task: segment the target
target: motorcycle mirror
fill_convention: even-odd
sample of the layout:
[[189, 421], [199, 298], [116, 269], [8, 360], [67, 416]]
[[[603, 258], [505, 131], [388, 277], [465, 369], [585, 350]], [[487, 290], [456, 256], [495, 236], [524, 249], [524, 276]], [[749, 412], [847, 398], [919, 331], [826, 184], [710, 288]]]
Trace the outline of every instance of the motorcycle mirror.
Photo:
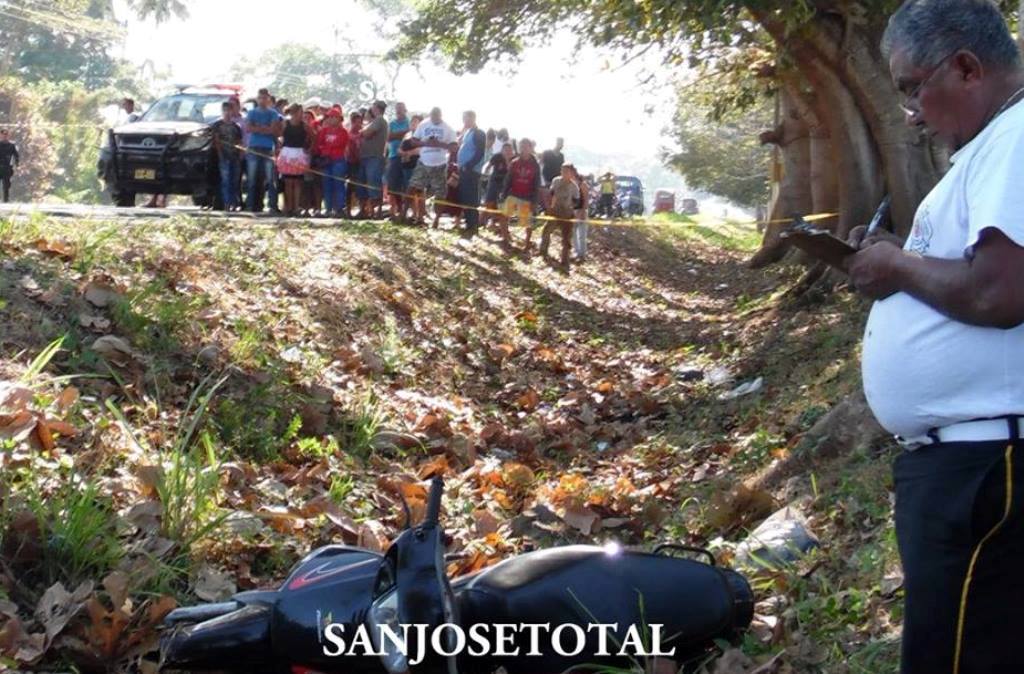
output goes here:
[[428, 495], [427, 508], [423, 524], [426, 526], [439, 524], [439, 520], [444, 482], [438, 477], [431, 479], [431, 487]]
[[[431, 483], [424, 520], [416, 526], [402, 532], [395, 540], [382, 561], [375, 584], [373, 603], [366, 619], [376, 649], [383, 654], [382, 663], [389, 674], [400, 674], [408, 664], [407, 659], [395, 648], [388, 648], [388, 638], [382, 630], [388, 629], [400, 635], [405, 625], [426, 625], [431, 630], [445, 623], [455, 623], [458, 619], [453, 594], [447, 577], [444, 556], [444, 536], [440, 521], [441, 505], [444, 485], [442, 479], [434, 478]], [[447, 668], [449, 672], [455, 671], [455, 658], [447, 658]]]

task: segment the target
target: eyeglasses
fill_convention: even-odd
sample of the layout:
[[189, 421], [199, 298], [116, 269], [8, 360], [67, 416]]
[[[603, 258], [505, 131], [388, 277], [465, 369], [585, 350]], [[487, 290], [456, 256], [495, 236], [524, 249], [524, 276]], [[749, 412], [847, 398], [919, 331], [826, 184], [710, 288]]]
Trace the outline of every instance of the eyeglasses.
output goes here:
[[917, 101], [920, 94], [923, 89], [939, 71], [951, 57], [958, 52], [954, 52], [940, 60], [938, 64], [932, 68], [931, 72], [908, 93], [901, 93], [899, 105], [900, 109], [908, 116], [916, 116], [920, 111]]

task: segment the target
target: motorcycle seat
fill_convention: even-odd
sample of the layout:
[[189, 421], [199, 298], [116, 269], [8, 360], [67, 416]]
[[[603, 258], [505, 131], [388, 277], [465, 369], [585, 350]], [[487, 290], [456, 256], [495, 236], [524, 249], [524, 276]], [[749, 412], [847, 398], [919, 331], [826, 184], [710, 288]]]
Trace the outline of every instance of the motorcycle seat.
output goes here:
[[[675, 647], [680, 655], [697, 655], [715, 638], [729, 639], [749, 623], [753, 602], [747, 582], [733, 572], [691, 560], [634, 551], [609, 552], [605, 548], [580, 545], [543, 550], [512, 558], [452, 584], [464, 629], [476, 623], [549, 623], [552, 627], [569, 622], [586, 628], [594, 623], [619, 625], [613, 633], [620, 644], [630, 626], [660, 624], [662, 644], [667, 650]], [[527, 658], [527, 670], [516, 666], [516, 661], [500, 662], [512, 674], [516, 671], [562, 671], [570, 666], [596, 662], [594, 657], [570, 658], [550, 656]], [[597, 631], [591, 631], [584, 654], [598, 651]], [[528, 650], [526, 635], [519, 633], [516, 644]], [[551, 654], [555, 652], [542, 638], [540, 651]]]

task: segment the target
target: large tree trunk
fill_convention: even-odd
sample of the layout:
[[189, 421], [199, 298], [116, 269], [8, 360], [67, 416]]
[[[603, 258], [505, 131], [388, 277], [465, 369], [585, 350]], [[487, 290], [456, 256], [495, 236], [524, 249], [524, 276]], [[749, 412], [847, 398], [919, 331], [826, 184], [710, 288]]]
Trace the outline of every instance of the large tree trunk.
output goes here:
[[829, 133], [836, 162], [835, 170], [838, 182], [839, 202], [839, 219], [828, 227], [841, 237], [855, 226], [867, 223], [882, 197], [883, 168], [871, 129], [856, 100], [831, 61], [822, 58], [820, 50], [802, 35], [791, 35], [783, 24], [769, 13], [752, 7], [752, 14], [781, 47], [788, 52], [820, 102], [822, 121]]
[[813, 209], [813, 192], [811, 186], [811, 133], [806, 118], [806, 110], [790, 92], [784, 89], [780, 93], [780, 123], [778, 127], [761, 135], [762, 143], [775, 145], [780, 149], [782, 160], [782, 173], [777, 197], [771, 206], [762, 247], [749, 262], [750, 267], [759, 268], [780, 260], [787, 251], [779, 236], [784, 226], [779, 221], [810, 213]]
[[[896, 232], [905, 235], [909, 230], [917, 205], [936, 182], [943, 168], [930, 143], [907, 124], [897, 104], [897, 94], [879, 49], [881, 27], [849, 21], [826, 0], [818, 0], [819, 13], [805, 28], [794, 34], [771, 13], [749, 6], [751, 13], [783, 50], [793, 57], [796, 66], [813, 90], [816, 111], [829, 137], [837, 186], [839, 219], [821, 224], [841, 236], [857, 225], [866, 224], [886, 192], [892, 196], [892, 217]], [[778, 250], [778, 233], [768, 229], [762, 249], [752, 262], [780, 260], [785, 251]], [[818, 179], [815, 183], [815, 211], [831, 211], [825, 184]], [[818, 159], [825, 157], [825, 149], [818, 147], [811, 155]], [[821, 173], [812, 167], [811, 172], [820, 177]]]
[[[851, 95], [868, 127], [880, 159], [888, 194], [892, 196], [892, 217], [896, 232], [904, 236], [909, 232], [917, 206], [938, 180], [942, 167], [934, 161], [930, 141], [916, 129], [907, 125], [904, 113], [899, 109], [896, 89], [891, 80], [887, 64], [880, 51], [881, 28], [852, 24], [838, 13], [821, 14], [805, 32], [808, 45], [838, 78]], [[868, 207], [873, 211], [880, 200], [878, 196]]]
[[866, 122], [852, 97], [835, 73], [819, 62], [812, 61], [802, 64], [802, 68], [815, 90], [822, 99], [825, 112], [823, 122], [829, 131], [834, 150], [836, 175], [838, 183], [839, 213], [838, 221], [823, 221], [821, 225], [843, 238], [853, 227], [868, 222], [882, 196], [882, 171], [878, 152]]
[[839, 192], [838, 177], [835, 170], [836, 158], [830, 136], [827, 131], [819, 135], [812, 133], [810, 153], [811, 166], [810, 173], [813, 209], [814, 213], [822, 213], [835, 212], [839, 206]]
[[[786, 181], [779, 187], [780, 197], [787, 196], [785, 203], [790, 209], [773, 207], [779, 202], [773, 204], [772, 214], [765, 229], [761, 247], [748, 263], [753, 268], [759, 268], [781, 260], [790, 248], [779, 235], [788, 225], [787, 220], [798, 214], [835, 212], [839, 204], [838, 182], [836, 172], [836, 158], [829, 130], [823, 122], [826, 112], [819, 99], [807, 86], [803, 78], [795, 71], [770, 69], [763, 74], [778, 80], [781, 85], [780, 96], [807, 130], [809, 141], [806, 156], [807, 166], [798, 170], [801, 180], [805, 173], [808, 182]], [[805, 157], [798, 151], [788, 157], [790, 161], [804, 161]], [[794, 260], [800, 263], [809, 261], [798, 256]], [[810, 198], [808, 203], [806, 191], [809, 186]], [[798, 211], [796, 206], [804, 207]]]

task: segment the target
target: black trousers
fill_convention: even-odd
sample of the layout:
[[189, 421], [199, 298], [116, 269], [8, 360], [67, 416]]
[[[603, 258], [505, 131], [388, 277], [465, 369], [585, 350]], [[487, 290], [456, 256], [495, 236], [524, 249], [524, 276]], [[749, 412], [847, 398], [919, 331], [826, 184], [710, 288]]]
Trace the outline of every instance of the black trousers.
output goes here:
[[12, 175], [5, 172], [0, 172], [0, 186], [2, 186], [2, 199], [4, 203], [9, 202], [10, 191]]
[[905, 674], [984, 674], [1024, 672], [1024, 646], [1016, 640], [1024, 634], [1024, 470], [1024, 442], [1010, 441], [936, 444], [901, 454], [894, 463], [896, 533], [905, 576], [905, 602], [901, 672]]

